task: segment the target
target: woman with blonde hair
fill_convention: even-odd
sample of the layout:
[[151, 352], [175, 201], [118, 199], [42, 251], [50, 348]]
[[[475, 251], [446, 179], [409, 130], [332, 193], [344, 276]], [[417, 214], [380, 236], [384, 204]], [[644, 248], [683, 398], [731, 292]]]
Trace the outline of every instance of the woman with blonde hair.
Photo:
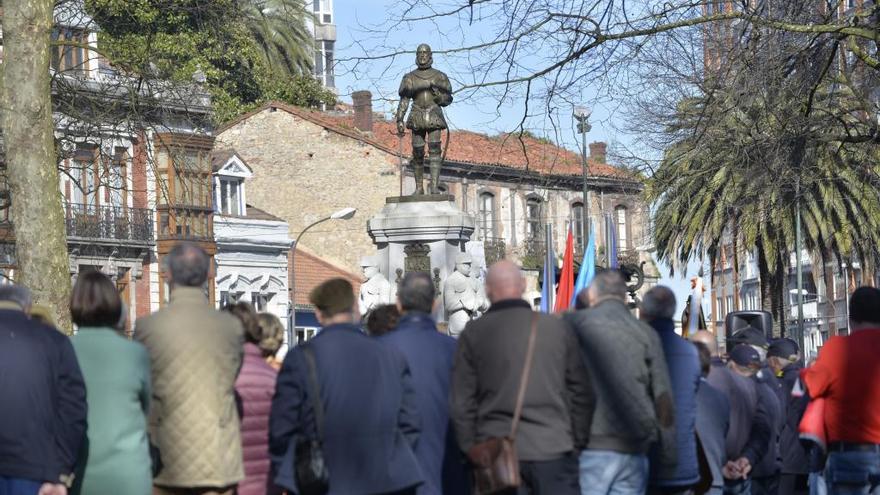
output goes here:
[[260, 329], [260, 341], [257, 345], [262, 351], [265, 359], [268, 364], [276, 370], [280, 370], [281, 362], [276, 356], [283, 342], [284, 328], [279, 318], [273, 314], [264, 312], [257, 315]]

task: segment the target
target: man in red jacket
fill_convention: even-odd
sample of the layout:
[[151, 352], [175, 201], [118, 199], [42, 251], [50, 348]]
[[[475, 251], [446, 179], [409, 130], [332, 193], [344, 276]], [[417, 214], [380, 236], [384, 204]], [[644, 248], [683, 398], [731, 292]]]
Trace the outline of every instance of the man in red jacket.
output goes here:
[[850, 297], [850, 325], [853, 335], [831, 338], [822, 349], [815, 364], [801, 372], [801, 377], [811, 398], [825, 398], [825, 426], [829, 443], [829, 456], [826, 474], [830, 494], [873, 494], [880, 493], [880, 357], [880, 288], [860, 287]]

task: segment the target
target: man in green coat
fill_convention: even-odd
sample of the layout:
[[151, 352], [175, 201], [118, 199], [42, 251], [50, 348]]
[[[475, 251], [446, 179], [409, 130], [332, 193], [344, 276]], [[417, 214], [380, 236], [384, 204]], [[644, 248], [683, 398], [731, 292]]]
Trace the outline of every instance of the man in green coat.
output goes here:
[[192, 244], [182, 243], [174, 247], [164, 260], [164, 267], [171, 286], [170, 303], [158, 312], [137, 321], [134, 337], [145, 345], [150, 355], [153, 390], [149, 423], [151, 440], [158, 447], [162, 468], [154, 480], [154, 494], [233, 494], [237, 483], [244, 478], [238, 418], [234, 395], [234, 384], [242, 362], [244, 335], [243, 327], [232, 315], [215, 310], [208, 302], [203, 289], [208, 276], [210, 259], [202, 249]]

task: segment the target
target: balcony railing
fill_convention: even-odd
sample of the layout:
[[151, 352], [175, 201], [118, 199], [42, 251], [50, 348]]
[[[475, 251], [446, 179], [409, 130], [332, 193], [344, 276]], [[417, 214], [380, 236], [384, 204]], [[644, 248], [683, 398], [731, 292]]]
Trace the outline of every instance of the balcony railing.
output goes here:
[[67, 203], [65, 207], [65, 216], [67, 235], [69, 239], [93, 239], [100, 240], [133, 241], [139, 243], [150, 243], [154, 241], [153, 224], [153, 211], [149, 209], [111, 206]]

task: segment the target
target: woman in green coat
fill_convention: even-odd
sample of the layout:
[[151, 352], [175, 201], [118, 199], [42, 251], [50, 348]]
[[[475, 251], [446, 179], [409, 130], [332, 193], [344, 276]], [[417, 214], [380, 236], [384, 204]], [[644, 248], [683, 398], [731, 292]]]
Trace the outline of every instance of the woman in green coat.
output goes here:
[[150, 397], [150, 363], [148, 355], [142, 345], [127, 339], [117, 330], [124, 321], [124, 308], [114, 283], [100, 272], [87, 272], [79, 275], [73, 290], [70, 307], [73, 320], [79, 329], [72, 341], [86, 383], [88, 410], [88, 428], [87, 439], [80, 455], [72, 493], [84, 495], [149, 495], [152, 490], [152, 475], [146, 424]]

